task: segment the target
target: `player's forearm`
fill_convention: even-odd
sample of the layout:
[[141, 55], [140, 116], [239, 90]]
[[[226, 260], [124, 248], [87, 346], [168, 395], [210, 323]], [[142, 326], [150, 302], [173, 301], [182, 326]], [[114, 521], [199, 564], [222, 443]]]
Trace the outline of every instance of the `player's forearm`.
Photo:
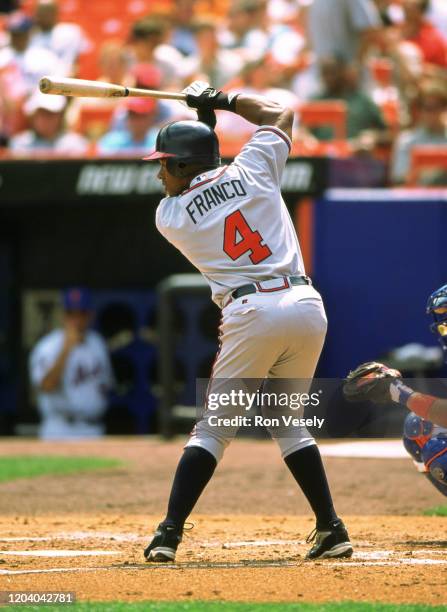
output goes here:
[[429, 420], [436, 424], [440, 426], [447, 427], [447, 400], [439, 398], [434, 401], [431, 407], [428, 414]]
[[291, 137], [294, 114], [292, 110], [261, 96], [239, 94], [236, 101], [236, 113], [248, 121], [256, 125], [270, 125], [278, 127], [285, 132]]
[[222, 110], [236, 113], [255, 125], [271, 125], [279, 128], [291, 138], [294, 113], [291, 109], [285, 107], [262, 96], [244, 94], [226, 93], [207, 86], [203, 90], [203, 83], [194, 82], [184, 90], [188, 106], [197, 109], [199, 119], [215, 128], [215, 110]]
[[406, 385], [401, 380], [396, 380], [390, 386], [390, 393], [393, 400], [405, 406], [410, 410], [422, 418], [430, 421], [438, 425], [447, 427], [447, 400], [414, 391], [414, 390]]
[[60, 354], [54, 364], [50, 369], [42, 380], [40, 387], [42, 391], [47, 392], [51, 392], [55, 391], [60, 384], [66, 361], [67, 358], [70, 351], [68, 347], [64, 346]]

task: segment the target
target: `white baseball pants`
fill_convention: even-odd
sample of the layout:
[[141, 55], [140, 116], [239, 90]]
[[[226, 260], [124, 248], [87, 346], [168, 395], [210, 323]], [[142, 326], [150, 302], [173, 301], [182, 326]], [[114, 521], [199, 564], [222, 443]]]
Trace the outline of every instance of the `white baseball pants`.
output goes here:
[[[222, 322], [220, 328], [220, 338], [221, 346], [214, 365], [208, 392], [218, 394], [233, 389], [250, 387], [250, 378], [257, 387], [264, 378], [264, 391], [268, 392], [275, 379], [294, 379], [293, 385], [299, 385], [301, 392], [306, 393], [309, 389], [323, 345], [327, 328], [327, 321], [321, 296], [311, 285], [300, 285], [277, 291], [250, 294], [232, 301], [222, 309]], [[238, 427], [216, 427], [209, 424], [210, 411], [208, 409], [195, 427], [186, 446], [198, 446], [207, 450], [219, 461], [231, 440], [237, 433]], [[315, 443], [314, 439], [305, 427], [288, 425], [286, 436], [278, 435], [278, 430], [269, 432], [279, 445], [283, 457]], [[240, 409], [230, 406], [219, 405], [212, 413], [215, 418], [230, 418], [243, 413]], [[295, 416], [301, 416], [304, 410], [300, 409]], [[244, 380], [243, 385], [238, 382]]]

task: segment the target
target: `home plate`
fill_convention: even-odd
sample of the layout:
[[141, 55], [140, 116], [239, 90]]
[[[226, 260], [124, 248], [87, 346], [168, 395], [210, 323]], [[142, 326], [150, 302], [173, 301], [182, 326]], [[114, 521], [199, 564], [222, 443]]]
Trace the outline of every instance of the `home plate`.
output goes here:
[[0, 551], [0, 555], [19, 556], [46, 557], [70, 557], [93, 556], [97, 556], [118, 555], [123, 553], [116, 551], [94, 550], [34, 550], [28, 551], [18, 550]]
[[323, 456], [342, 457], [375, 458], [399, 459], [404, 458], [410, 458], [404, 448], [401, 440], [375, 440], [367, 441], [363, 440], [359, 441], [329, 444], [319, 444], [320, 451]]

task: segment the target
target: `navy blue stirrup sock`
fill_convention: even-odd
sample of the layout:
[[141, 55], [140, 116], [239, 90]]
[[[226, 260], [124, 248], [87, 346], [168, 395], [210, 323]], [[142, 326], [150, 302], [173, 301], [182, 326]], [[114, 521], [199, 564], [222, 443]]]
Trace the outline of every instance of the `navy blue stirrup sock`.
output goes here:
[[315, 444], [294, 452], [283, 459], [306, 497], [316, 516], [318, 529], [327, 528], [331, 522], [337, 519], [328, 483], [318, 447]]
[[164, 523], [174, 525], [180, 529], [182, 529], [187, 518], [192, 511], [196, 503], [212, 476], [217, 464], [216, 460], [213, 455], [204, 449], [199, 447], [187, 447], [184, 451], [177, 468], [172, 486], [169, 501], [167, 514]]

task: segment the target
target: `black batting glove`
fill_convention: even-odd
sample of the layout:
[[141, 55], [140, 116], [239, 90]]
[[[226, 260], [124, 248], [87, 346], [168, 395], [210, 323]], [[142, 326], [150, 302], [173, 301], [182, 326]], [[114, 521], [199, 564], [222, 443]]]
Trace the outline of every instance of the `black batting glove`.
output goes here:
[[217, 122], [217, 118], [214, 110], [210, 109], [202, 108], [198, 108], [197, 111], [198, 116], [198, 120], [206, 124], [213, 129], [215, 128]]
[[198, 94], [190, 93], [186, 94], [186, 102], [189, 107], [197, 109], [199, 111], [206, 111], [223, 110], [235, 112], [237, 94], [229, 95], [223, 92], [210, 87]]
[[[211, 112], [215, 110], [225, 110], [235, 112], [236, 104], [237, 94], [227, 94], [210, 86], [208, 82], [196, 80], [181, 91], [185, 95], [185, 99], [182, 103], [199, 111], [206, 111]], [[201, 115], [211, 122], [212, 118], [205, 115]]]

